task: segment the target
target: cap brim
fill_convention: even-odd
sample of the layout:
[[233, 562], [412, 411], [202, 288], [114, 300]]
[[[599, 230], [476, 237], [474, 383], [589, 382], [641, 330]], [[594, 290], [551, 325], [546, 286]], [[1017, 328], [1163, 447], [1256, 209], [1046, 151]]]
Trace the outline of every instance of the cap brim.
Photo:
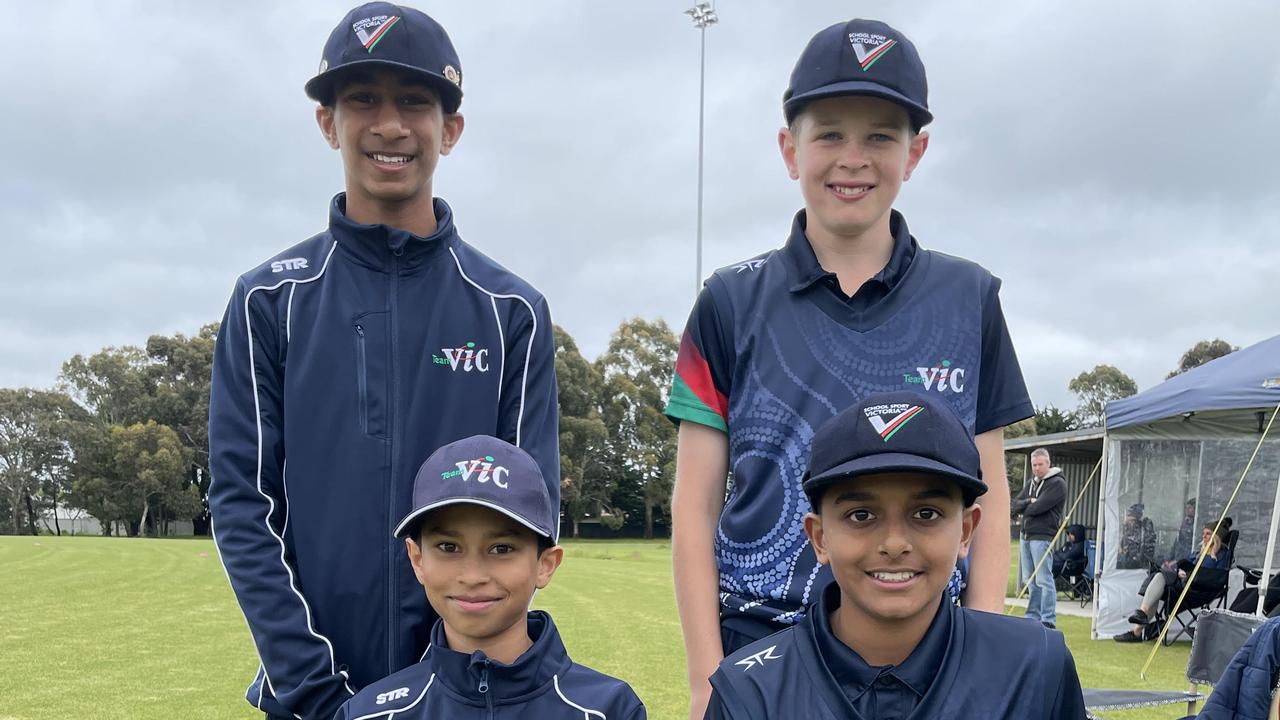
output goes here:
[[317, 102], [322, 103], [327, 99], [331, 99], [334, 83], [339, 77], [355, 68], [380, 66], [401, 69], [421, 78], [440, 93], [444, 104], [444, 110], [448, 113], [456, 112], [460, 105], [463, 94], [461, 88], [440, 74], [430, 72], [411, 65], [377, 58], [346, 63], [328, 70], [315, 76], [305, 84], [304, 90], [308, 97]]
[[934, 460], [904, 453], [877, 453], [856, 458], [808, 479], [803, 484], [803, 491], [811, 497], [818, 491], [842, 480], [866, 475], [893, 472], [916, 473], [944, 477], [956, 482], [967, 502], [986, 493], [989, 487], [979, 479], [950, 466]]
[[486, 501], [471, 497], [446, 498], [416, 509], [411, 512], [403, 518], [393, 531], [393, 537], [405, 537], [407, 533], [424, 515], [436, 509], [447, 506], [461, 504], [470, 504], [485, 507], [496, 511], [508, 517], [533, 531], [537, 535], [549, 538], [553, 537], [550, 531], [540, 528], [532, 521], [508, 509]]
[[891, 101], [904, 107], [907, 112], [922, 127], [932, 122], [933, 117], [927, 108], [899, 93], [878, 83], [863, 81], [847, 81], [823, 86], [798, 95], [793, 95], [784, 101], [784, 111], [788, 119], [792, 119], [800, 106], [809, 102], [830, 97], [856, 95], [876, 97]]

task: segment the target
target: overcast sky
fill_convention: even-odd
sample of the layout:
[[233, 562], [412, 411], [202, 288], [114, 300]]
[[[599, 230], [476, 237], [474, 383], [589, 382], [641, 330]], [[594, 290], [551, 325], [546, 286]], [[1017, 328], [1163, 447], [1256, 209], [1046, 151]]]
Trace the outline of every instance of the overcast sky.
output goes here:
[[[1147, 388], [1159, 382], [1192, 342], [1216, 336], [1244, 346], [1280, 332], [1275, 300], [1280, 268], [1280, 8], [1276, 0], [1001, 2], [760, 2], [720, 0], [721, 23], [708, 31], [704, 268], [709, 271], [782, 244], [801, 198], [777, 156], [780, 99], [796, 56], [813, 33], [854, 13], [886, 20], [913, 38], [928, 68], [934, 116], [930, 150], [897, 201], [921, 245], [978, 261], [1003, 279], [1003, 305], [1035, 404], [1075, 405], [1065, 385], [1076, 373], [1100, 363], [1115, 364]], [[302, 86], [316, 69], [324, 39], [350, 6], [346, 2], [51, 2], [0, 46], [5, 111], [0, 117], [0, 386], [50, 386], [65, 358], [111, 345], [141, 344], [150, 333], [192, 332], [221, 316], [237, 274], [325, 227], [328, 199], [342, 187], [341, 159], [323, 143]], [[547, 296], [554, 316], [593, 358], [622, 319], [661, 316], [679, 331], [693, 301], [699, 37], [679, 1], [534, 2], [434, 2], [418, 6], [445, 24], [459, 51], [465, 75], [465, 136], [437, 173], [436, 192], [453, 204], [462, 237], [526, 278]]]

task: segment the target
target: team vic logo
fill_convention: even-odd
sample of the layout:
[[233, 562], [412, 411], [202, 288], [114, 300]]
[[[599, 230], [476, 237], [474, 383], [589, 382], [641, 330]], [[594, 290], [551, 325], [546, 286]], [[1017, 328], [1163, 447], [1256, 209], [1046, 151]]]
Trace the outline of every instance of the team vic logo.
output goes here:
[[866, 71], [897, 44], [895, 40], [890, 39], [883, 35], [864, 32], [853, 32], [848, 34], [848, 39], [862, 69]]
[[474, 480], [481, 484], [491, 482], [496, 486], [503, 489], [507, 489], [508, 485], [505, 478], [509, 475], [509, 470], [502, 466], [494, 465], [495, 460], [493, 456], [487, 456], [478, 459], [461, 461], [455, 464], [457, 469], [441, 473], [442, 480], [458, 477], [467, 482]]
[[935, 390], [939, 392], [949, 392], [959, 393], [964, 390], [966, 371], [962, 368], [954, 367], [950, 360], [944, 360], [932, 367], [916, 367], [917, 374], [903, 374], [904, 383], [922, 385], [925, 390]]
[[456, 348], [441, 348], [442, 355], [432, 355], [433, 364], [448, 366], [455, 372], [459, 371], [470, 372], [474, 371], [483, 373], [489, 370], [488, 356], [489, 350], [477, 347], [476, 342], [467, 342], [464, 346]]
[[923, 410], [922, 406], [900, 403], [879, 405], [865, 408], [864, 413], [868, 420], [875, 430], [882, 438], [886, 442]]
[[388, 30], [398, 22], [399, 16], [381, 15], [361, 20], [353, 24], [353, 30], [364, 47], [371, 53], [375, 47], [385, 35]]

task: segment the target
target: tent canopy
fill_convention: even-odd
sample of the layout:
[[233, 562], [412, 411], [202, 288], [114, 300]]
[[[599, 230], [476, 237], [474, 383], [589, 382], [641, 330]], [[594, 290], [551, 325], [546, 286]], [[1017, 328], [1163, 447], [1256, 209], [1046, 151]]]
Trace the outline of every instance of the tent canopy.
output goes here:
[[1200, 366], [1131, 397], [1109, 402], [1106, 407], [1106, 428], [1112, 430], [1194, 412], [1251, 408], [1273, 407], [1280, 403], [1280, 334]]

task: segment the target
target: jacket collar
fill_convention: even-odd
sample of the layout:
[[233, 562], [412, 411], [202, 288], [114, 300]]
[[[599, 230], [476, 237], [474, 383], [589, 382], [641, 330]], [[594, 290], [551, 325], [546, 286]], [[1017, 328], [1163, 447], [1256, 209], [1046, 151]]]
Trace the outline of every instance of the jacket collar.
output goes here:
[[[790, 274], [789, 290], [794, 293], [804, 291], [825, 277], [834, 277], [834, 273], [828, 272], [819, 263], [806, 233], [807, 216], [805, 210], [800, 210], [794, 218], [790, 235], [782, 251]], [[897, 210], [891, 210], [890, 229], [893, 239], [893, 248], [888, 262], [885, 267], [867, 282], [881, 282], [886, 292], [891, 291], [907, 272], [915, 255], [916, 243], [911, 236], [904, 217]]]
[[417, 236], [405, 230], [380, 224], [366, 225], [351, 220], [345, 214], [345, 193], [338, 193], [331, 202], [329, 210], [329, 230], [341, 249], [358, 263], [380, 270], [395, 268], [413, 268], [421, 265], [458, 242], [450, 207], [440, 198], [433, 198], [433, 207], [437, 223], [436, 232], [426, 237]]
[[[482, 651], [466, 654], [449, 650], [442, 620], [437, 621], [432, 631], [432, 643], [427, 655], [433, 673], [452, 690], [475, 704], [484, 705], [487, 696], [495, 703], [545, 690], [551, 685], [554, 676], [563, 673], [572, 665], [551, 617], [544, 611], [533, 611], [528, 614], [528, 633], [534, 644], [510, 666], [489, 658]], [[487, 689], [485, 693], [480, 692], [481, 681], [487, 679]]]

